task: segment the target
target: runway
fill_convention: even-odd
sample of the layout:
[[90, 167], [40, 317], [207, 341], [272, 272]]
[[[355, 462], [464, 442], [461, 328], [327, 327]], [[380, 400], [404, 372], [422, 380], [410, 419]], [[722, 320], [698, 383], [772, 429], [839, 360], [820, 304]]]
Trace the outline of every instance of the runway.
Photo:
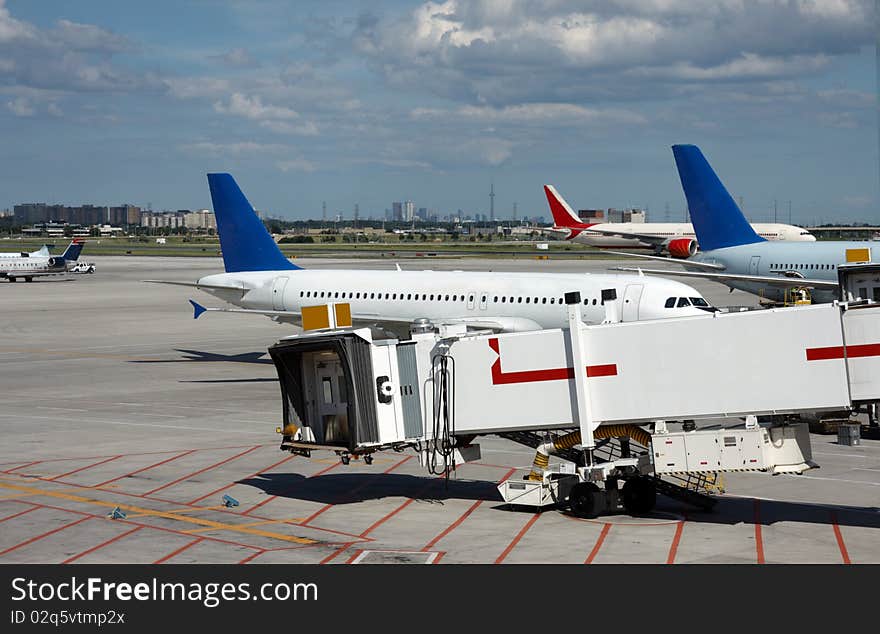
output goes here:
[[[800, 476], [725, 474], [726, 491], [713, 512], [702, 512], [661, 497], [652, 516], [637, 518], [619, 514], [585, 521], [555, 510], [538, 513], [507, 510], [494, 486], [507, 478], [518, 478], [531, 464], [534, 451], [496, 437], [481, 438], [482, 460], [459, 467], [451, 482], [427, 476], [412, 453], [382, 452], [370, 466], [356, 460], [345, 467], [332, 452], [314, 452], [310, 459], [279, 452], [275, 427], [280, 424], [281, 404], [274, 367], [265, 353], [268, 346], [294, 330], [258, 316], [211, 314], [193, 321], [189, 297], [214, 307], [218, 301], [189, 288], [142, 283], [145, 278], [190, 281], [223, 268], [219, 258], [91, 257], [98, 267], [96, 274], [41, 279], [31, 283], [0, 283], [4, 323], [0, 344], [0, 430], [0, 563], [115, 562], [119, 563], [214, 562], [346, 564], [375, 563], [857, 563], [880, 562], [880, 441], [864, 440], [859, 447], [838, 446], [836, 436], [812, 435], [814, 459], [823, 467]], [[429, 261], [399, 259], [402, 268], [516, 271], [600, 272], [620, 261], [434, 258]], [[716, 306], [755, 306], [757, 298], [712, 282], [689, 282]], [[394, 260], [329, 260], [309, 258], [296, 261], [309, 268], [394, 268]], [[224, 495], [237, 500], [238, 506], [224, 507]], [[117, 507], [125, 519], [107, 518]]]

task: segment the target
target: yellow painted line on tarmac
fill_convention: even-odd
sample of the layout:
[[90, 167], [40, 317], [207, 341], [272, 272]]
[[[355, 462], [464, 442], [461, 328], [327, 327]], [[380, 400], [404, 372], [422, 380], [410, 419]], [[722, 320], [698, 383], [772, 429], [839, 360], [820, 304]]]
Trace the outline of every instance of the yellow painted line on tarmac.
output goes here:
[[[216, 505], [218, 506], [202, 507], [198, 507], [194, 508], [192, 507], [180, 509], [174, 509], [168, 512], [176, 514], [191, 513], [200, 511], [215, 510], [226, 508], [224, 505]], [[153, 512], [129, 515], [128, 518], [133, 518], [149, 516], [153, 515]]]
[[[272, 524], [291, 523], [296, 523], [304, 521], [306, 518], [286, 518], [288, 519], [266, 520], [253, 522], [233, 525], [237, 528], [248, 528], [256, 526]], [[194, 534], [216, 530], [219, 529], [212, 528], [207, 528], [191, 529], [182, 532], [190, 534]]]
[[315, 544], [315, 540], [277, 533], [199, 518], [189, 517], [181, 513], [160, 511], [150, 509], [127, 504], [121, 504], [55, 491], [0, 482], [0, 488], [17, 491], [31, 495], [44, 496], [113, 509], [117, 508], [145, 516], [158, 517], [187, 523], [219, 530], [227, 530], [240, 533], [301, 544]]

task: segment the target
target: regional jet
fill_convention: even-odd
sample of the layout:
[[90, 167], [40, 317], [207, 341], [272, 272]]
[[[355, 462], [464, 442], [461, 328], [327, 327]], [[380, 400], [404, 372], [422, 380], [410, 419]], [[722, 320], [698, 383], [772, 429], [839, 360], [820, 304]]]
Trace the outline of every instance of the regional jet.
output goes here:
[[[689, 271], [637, 269], [617, 266], [614, 270], [709, 278], [735, 289], [746, 291], [775, 301], [785, 301], [786, 290], [794, 288], [812, 288], [812, 300], [821, 304], [840, 298], [838, 267], [845, 264], [880, 262], [880, 243], [864, 241], [770, 242], [756, 233], [719, 179], [698, 147], [691, 145], [673, 145], [672, 149], [701, 251], [690, 258], [679, 260], [642, 255], [637, 257], [664, 260], [681, 264]], [[874, 273], [867, 274], [855, 285], [853, 298], [880, 300], [880, 278]]]
[[[683, 259], [693, 256], [699, 247], [693, 223], [584, 223], [552, 185], [545, 185], [544, 189], [554, 221], [553, 227], [547, 230], [560, 235], [566, 240], [600, 248], [654, 249], [657, 254], [666, 253], [672, 258]], [[753, 223], [752, 227], [757, 234], [768, 240], [813, 242], [817, 239], [805, 229], [788, 224], [774, 223]]]
[[85, 242], [81, 239], [74, 239], [68, 246], [64, 253], [60, 256], [42, 255], [37, 255], [25, 253], [21, 254], [17, 257], [6, 257], [0, 258], [0, 278], [5, 278], [14, 283], [17, 278], [23, 278], [27, 282], [32, 282], [34, 277], [41, 276], [62, 274], [66, 272], [69, 264], [77, 260]]
[[0, 252], [0, 258], [11, 257], [43, 257], [50, 256], [49, 245], [44, 244], [40, 249], [30, 252]]
[[603, 290], [616, 290], [617, 314], [625, 321], [699, 315], [716, 310], [693, 288], [680, 282], [639, 275], [420, 271], [332, 270], [306, 270], [290, 262], [281, 251], [230, 174], [207, 174], [226, 272], [202, 277], [196, 283], [146, 280], [195, 287], [237, 307], [206, 309], [192, 301], [196, 319], [207, 310], [265, 315], [279, 322], [300, 323], [302, 308], [333, 303], [349, 303], [353, 323], [404, 326], [424, 317], [436, 324], [464, 324], [467, 328], [503, 331], [523, 331], [566, 326], [568, 312], [563, 300], [565, 292], [580, 291], [583, 300], [584, 321], [601, 323], [607, 314], [601, 300]]

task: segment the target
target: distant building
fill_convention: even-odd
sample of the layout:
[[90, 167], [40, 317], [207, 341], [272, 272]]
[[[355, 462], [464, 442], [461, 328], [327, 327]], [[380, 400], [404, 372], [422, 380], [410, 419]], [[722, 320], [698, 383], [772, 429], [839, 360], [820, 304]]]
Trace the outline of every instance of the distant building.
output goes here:
[[107, 208], [107, 216], [106, 221], [112, 225], [129, 226], [136, 226], [140, 224], [141, 208], [130, 204], [126, 204]]
[[414, 205], [413, 201], [406, 200], [403, 204], [403, 210], [402, 208], [403, 216], [403, 220], [407, 222], [411, 222], [414, 218]]
[[605, 211], [601, 209], [584, 209], [582, 210], [578, 210], [578, 217], [585, 222], [605, 222]]
[[645, 223], [645, 212], [638, 209], [624, 209], [620, 210], [611, 208], [608, 210], [607, 221], [613, 223], [629, 222], [636, 223]]
[[116, 207], [110, 207], [91, 205], [70, 206], [41, 203], [27, 203], [14, 206], [13, 213], [16, 222], [23, 224], [30, 224], [52, 222], [64, 222], [85, 225], [95, 225], [107, 223], [123, 225], [137, 225], [140, 221], [140, 208], [132, 205], [124, 205]]
[[205, 231], [212, 230], [216, 231], [216, 220], [213, 212], [207, 209], [202, 209], [185, 214], [184, 219], [184, 226], [188, 229], [198, 231]]
[[403, 202], [392, 202], [392, 220], [397, 221], [403, 221]]

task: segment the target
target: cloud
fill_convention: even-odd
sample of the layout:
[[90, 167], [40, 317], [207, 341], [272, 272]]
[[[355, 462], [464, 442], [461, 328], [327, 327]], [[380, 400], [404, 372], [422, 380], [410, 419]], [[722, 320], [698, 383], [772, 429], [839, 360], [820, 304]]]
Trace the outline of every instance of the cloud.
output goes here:
[[260, 66], [259, 61], [252, 57], [250, 53], [244, 48], [235, 48], [222, 55], [215, 56], [212, 58], [217, 59], [227, 66], [235, 68], [254, 68]]
[[416, 108], [410, 112], [412, 119], [454, 119], [487, 123], [499, 123], [519, 125], [534, 124], [542, 125], [561, 124], [608, 123], [641, 124], [647, 121], [641, 114], [621, 109], [600, 109], [588, 108], [574, 104], [560, 103], [530, 103], [496, 108], [489, 106], [464, 106], [451, 110], [428, 108]]
[[30, 117], [34, 115], [35, 111], [30, 101], [22, 97], [20, 97], [7, 102], [5, 107], [17, 117]]
[[181, 145], [179, 149], [185, 152], [202, 156], [231, 155], [237, 156], [244, 155], [274, 153], [284, 152], [289, 148], [280, 144], [265, 144], [248, 141], [232, 143], [219, 143], [204, 141]]
[[314, 163], [302, 158], [296, 158], [276, 162], [276, 167], [283, 172], [298, 171], [309, 173], [313, 172], [317, 169]]
[[513, 0], [502, 3], [496, 0], [425, 2], [407, 13], [359, 21], [352, 34], [352, 45], [391, 86], [422, 90], [463, 102], [486, 105], [509, 105], [526, 102], [593, 102], [608, 99], [649, 99], [658, 95], [657, 84], [669, 84], [750, 81], [808, 76], [826, 69], [831, 57], [857, 53], [861, 46], [873, 44], [873, 3], [866, 0], [784, 0], [693, 2], [686, 0]]
[[249, 97], [241, 93], [234, 93], [226, 104], [220, 101], [214, 104], [215, 111], [224, 114], [234, 115], [257, 121], [266, 120], [287, 120], [299, 118], [299, 113], [289, 108], [278, 106], [264, 105], [259, 95]]
[[97, 26], [61, 19], [50, 29], [41, 29], [31, 24], [12, 17], [4, 0], [0, 0], [0, 83], [22, 89], [26, 88], [70, 92], [153, 90], [161, 86], [151, 74], [132, 70], [116, 63], [113, 58], [117, 54], [134, 50], [134, 45], [127, 38]]
[[277, 133], [307, 136], [316, 136], [319, 132], [318, 126], [314, 123], [309, 121], [295, 124], [285, 121], [261, 121], [260, 126]]
[[172, 77], [170, 78], [165, 78], [163, 82], [168, 92], [173, 96], [181, 99], [202, 98], [212, 98], [217, 99], [224, 95], [228, 94], [232, 83], [226, 79], [210, 77]]

